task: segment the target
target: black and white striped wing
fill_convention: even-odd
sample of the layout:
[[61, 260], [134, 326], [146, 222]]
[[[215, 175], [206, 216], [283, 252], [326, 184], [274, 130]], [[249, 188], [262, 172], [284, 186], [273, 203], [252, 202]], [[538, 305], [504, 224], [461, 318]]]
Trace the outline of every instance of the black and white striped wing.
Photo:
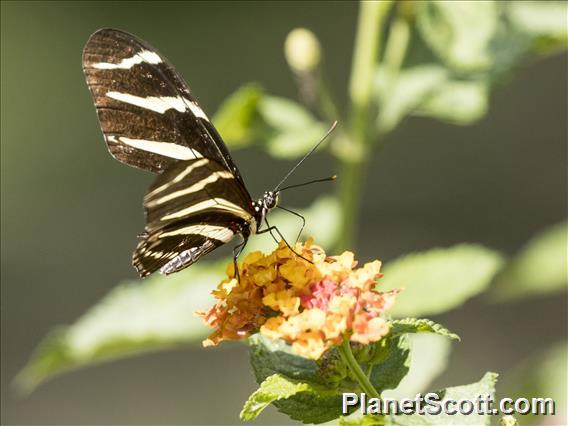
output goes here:
[[102, 130], [110, 152], [118, 160], [136, 167], [160, 173], [175, 162], [201, 158], [213, 159], [230, 170], [238, 181], [244, 186], [241, 176], [220, 136], [191, 93], [189, 87], [165, 57], [147, 43], [128, 33], [114, 29], [100, 29], [90, 37], [83, 51], [83, 69], [93, 97]]
[[142, 277], [158, 270], [165, 274], [173, 273], [190, 265], [217, 247], [226, 243], [237, 233], [251, 229], [256, 229], [256, 225], [249, 194], [226, 168], [213, 160], [204, 158], [180, 162], [159, 175], [144, 200], [147, 218], [144, 238], [139, 244], [134, 254], [133, 263]]
[[145, 233], [133, 256], [133, 263], [142, 277], [158, 270], [166, 274], [185, 268], [210, 251], [227, 242], [237, 233], [256, 229], [252, 201], [240, 174], [220, 136], [191, 93], [188, 86], [165, 57], [145, 42], [128, 33], [113, 29], [101, 29], [91, 36], [83, 50], [83, 68], [96, 108], [102, 131], [111, 154], [121, 162], [160, 174], [144, 201], [147, 218]]

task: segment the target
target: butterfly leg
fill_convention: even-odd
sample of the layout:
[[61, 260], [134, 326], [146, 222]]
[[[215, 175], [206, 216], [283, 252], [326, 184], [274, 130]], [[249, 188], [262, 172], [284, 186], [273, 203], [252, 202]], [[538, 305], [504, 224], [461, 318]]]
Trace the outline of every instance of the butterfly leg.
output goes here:
[[298, 234], [296, 239], [296, 243], [297, 243], [305, 227], [306, 221], [303, 215], [300, 214], [296, 212], [281, 206], [279, 206], [277, 205], [276, 207], [283, 210], [288, 212], [298, 217], [302, 220], [302, 225], [300, 230]]
[[[262, 231], [256, 233], [258, 234], [261, 233], [269, 232], [271, 236], [277, 245], [279, 242], [277, 238], [276, 238], [272, 232], [273, 228], [276, 228], [274, 227], [270, 227], [267, 222], [267, 224], [268, 228]], [[279, 233], [281, 238], [283, 239], [280, 233]]]
[[313, 262], [303, 256], [295, 251], [289, 244], [280, 231], [276, 226], [271, 226], [265, 216], [265, 222], [267, 226], [267, 228], [261, 231], [257, 232], [257, 234], [261, 234], [269, 231], [272, 236], [272, 231], [275, 231], [279, 236], [285, 243], [290, 250], [295, 254], [308, 262], [313, 264]]
[[233, 262], [234, 266], [235, 274], [237, 278], [238, 282], [240, 282], [240, 276], [238, 268], [238, 264], [237, 259], [244, 249], [248, 241], [248, 234], [247, 236], [243, 236], [243, 241], [233, 248]]

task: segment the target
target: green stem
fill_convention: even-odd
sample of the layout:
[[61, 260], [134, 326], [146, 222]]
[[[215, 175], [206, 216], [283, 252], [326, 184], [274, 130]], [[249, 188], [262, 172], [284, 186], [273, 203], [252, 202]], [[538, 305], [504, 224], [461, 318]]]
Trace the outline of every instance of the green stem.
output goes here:
[[378, 58], [381, 40], [381, 25], [391, 6], [391, 1], [362, 1], [360, 4], [360, 10], [358, 19], [358, 23], [349, 89], [350, 98], [353, 106], [357, 108], [365, 108], [369, 105], [372, 93], [370, 89], [372, 85], [373, 76]]
[[383, 62], [389, 73], [391, 78], [395, 81], [401, 68], [406, 55], [410, 38], [410, 26], [406, 17], [399, 13], [394, 20], [389, 30], [388, 40], [385, 46], [385, 50]]
[[357, 227], [359, 218], [362, 190], [362, 183], [366, 161], [343, 161], [339, 175], [338, 184], [340, 206], [342, 213], [342, 227], [340, 232], [337, 250], [353, 249], [353, 245], [356, 238]]
[[338, 243], [339, 249], [351, 248], [354, 242], [356, 226], [358, 222], [361, 197], [363, 171], [369, 159], [369, 150], [368, 146], [373, 138], [372, 128], [370, 122], [373, 79], [377, 65], [381, 43], [381, 33], [382, 25], [392, 5], [391, 1], [361, 1], [360, 7], [352, 67], [349, 86], [350, 106], [350, 112], [346, 139], [340, 147], [338, 156], [342, 164], [339, 189], [339, 199], [343, 214], [343, 223]]
[[345, 338], [342, 344], [339, 348], [339, 352], [342, 358], [343, 362], [347, 365], [363, 391], [370, 397], [376, 398], [380, 398], [379, 394], [372, 384], [367, 376], [363, 371], [354, 356], [351, 349], [350, 343], [348, 338]]
[[[405, 59], [409, 44], [411, 32], [408, 13], [405, 13], [404, 8], [403, 4], [399, 4], [396, 15], [389, 29], [387, 41], [385, 45], [385, 51], [382, 63], [382, 73], [383, 83], [386, 87], [387, 93], [383, 94], [386, 98], [392, 98], [397, 85], [400, 72]], [[385, 131], [392, 130], [389, 126], [385, 129], [380, 116], [381, 111], [379, 111], [379, 122], [378, 131], [380, 140], [384, 141], [383, 135]]]

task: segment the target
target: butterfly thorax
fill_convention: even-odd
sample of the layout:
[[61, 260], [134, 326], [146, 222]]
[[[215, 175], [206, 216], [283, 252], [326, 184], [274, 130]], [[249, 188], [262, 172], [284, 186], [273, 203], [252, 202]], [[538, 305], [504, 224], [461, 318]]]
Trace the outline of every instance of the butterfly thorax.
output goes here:
[[270, 210], [274, 208], [278, 205], [279, 197], [280, 192], [266, 191], [262, 197], [252, 203], [255, 214], [256, 229], [252, 230], [254, 234], [261, 228], [262, 224], [265, 220], [266, 215]]

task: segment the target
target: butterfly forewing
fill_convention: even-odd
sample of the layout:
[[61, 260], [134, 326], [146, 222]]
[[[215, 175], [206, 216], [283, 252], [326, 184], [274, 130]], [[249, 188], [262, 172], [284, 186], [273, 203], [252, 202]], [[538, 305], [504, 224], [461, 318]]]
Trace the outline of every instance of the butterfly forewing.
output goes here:
[[243, 183], [238, 170], [221, 138], [195, 99], [186, 83], [164, 56], [145, 42], [128, 33], [113, 29], [101, 29], [91, 36], [83, 50], [83, 69], [94, 100], [102, 130], [111, 154], [120, 161], [137, 167], [159, 173], [176, 161], [211, 157], [227, 168]]
[[83, 67], [95, 104], [102, 130], [110, 152], [118, 161], [160, 174], [144, 199], [147, 222], [144, 234], [133, 255], [133, 263], [142, 277], [158, 270], [166, 274], [173, 273], [190, 265], [209, 252], [230, 240], [237, 233], [247, 234], [256, 230], [256, 225], [252, 201], [238, 170], [221, 138], [181, 77], [163, 56], [145, 42], [128, 33], [113, 29], [101, 29], [91, 36], [83, 51]]

